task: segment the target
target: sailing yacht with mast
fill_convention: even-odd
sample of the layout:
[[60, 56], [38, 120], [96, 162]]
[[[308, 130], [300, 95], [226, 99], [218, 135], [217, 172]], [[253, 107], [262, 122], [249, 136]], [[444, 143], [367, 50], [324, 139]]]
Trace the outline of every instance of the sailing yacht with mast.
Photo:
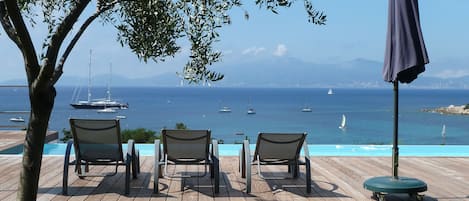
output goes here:
[[[101, 109], [110, 108], [121, 109], [125, 109], [129, 108], [127, 103], [122, 103], [111, 99], [111, 95], [110, 84], [109, 82], [107, 92], [107, 97], [102, 99], [96, 99], [92, 100], [91, 97], [91, 55], [92, 51], [90, 50], [89, 68], [89, 72], [88, 89], [87, 100], [81, 100], [70, 104], [73, 108], [78, 109]], [[112, 66], [110, 66], [111, 77], [112, 77]]]

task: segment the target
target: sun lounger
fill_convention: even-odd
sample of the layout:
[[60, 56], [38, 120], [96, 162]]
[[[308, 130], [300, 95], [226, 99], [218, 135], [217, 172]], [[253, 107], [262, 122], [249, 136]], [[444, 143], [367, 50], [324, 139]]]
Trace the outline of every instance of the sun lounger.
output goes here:
[[[260, 177], [264, 179], [282, 179], [297, 178], [299, 175], [299, 165], [306, 165], [306, 170], [305, 174], [306, 178], [306, 192], [311, 193], [311, 176], [310, 159], [306, 141], [306, 133], [259, 133], [256, 144], [255, 152], [251, 153], [249, 145], [249, 141], [245, 140], [241, 149], [239, 159], [242, 178], [246, 178], [246, 192], [251, 193], [251, 164], [257, 165], [257, 172]], [[261, 165], [288, 165], [288, 172], [291, 173], [291, 177], [263, 177], [261, 170]], [[301, 160], [300, 153], [302, 146], [304, 150], [304, 160]]]
[[[154, 180], [154, 192], [159, 193], [158, 180], [160, 176], [175, 177], [182, 177], [184, 182], [184, 177], [202, 177], [206, 175], [207, 171], [207, 166], [209, 166], [210, 175], [213, 180], [214, 185], [213, 186], [215, 194], [219, 192], [219, 169], [218, 146], [217, 140], [211, 140], [211, 130], [173, 130], [163, 129], [161, 137], [162, 139], [163, 148], [161, 151], [160, 141], [155, 139], [155, 157]], [[167, 172], [167, 165], [204, 165], [205, 169], [204, 174], [192, 175], [169, 175]], [[162, 170], [162, 166], [165, 168]]]
[[[69, 141], [67, 145], [64, 161], [63, 178], [63, 186], [62, 193], [67, 196], [68, 190], [68, 176], [69, 166], [72, 165], [75, 167], [75, 172], [80, 179], [87, 177], [102, 177], [115, 175], [119, 166], [125, 165], [126, 169], [125, 174], [125, 194], [129, 194], [130, 184], [130, 175], [132, 171], [133, 178], [136, 178], [138, 173], [140, 172], [139, 161], [139, 153], [135, 148], [133, 140], [129, 140], [128, 143], [127, 153], [124, 157], [121, 142], [120, 125], [118, 119], [105, 120], [83, 119], [70, 119], [70, 123], [73, 140]], [[89, 172], [89, 167], [94, 165], [115, 166], [115, 170], [109, 173], [99, 174]], [[75, 160], [70, 162], [70, 155], [72, 146], [74, 147], [75, 155]]]

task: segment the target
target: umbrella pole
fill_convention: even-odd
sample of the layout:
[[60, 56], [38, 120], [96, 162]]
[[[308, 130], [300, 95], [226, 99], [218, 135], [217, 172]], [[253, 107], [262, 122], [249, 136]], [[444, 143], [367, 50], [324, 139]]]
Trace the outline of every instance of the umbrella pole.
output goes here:
[[399, 100], [398, 95], [399, 97], [398, 84], [398, 80], [397, 80], [393, 82], [394, 86], [394, 122], [393, 139], [393, 143], [392, 162], [393, 166], [392, 167], [392, 174], [394, 179], [398, 179], [398, 159], [399, 155], [398, 140], [398, 105]]

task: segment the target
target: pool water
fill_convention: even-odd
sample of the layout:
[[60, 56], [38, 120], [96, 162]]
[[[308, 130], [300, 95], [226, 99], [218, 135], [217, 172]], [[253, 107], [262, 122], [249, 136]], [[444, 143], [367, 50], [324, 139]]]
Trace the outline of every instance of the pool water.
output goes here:
[[[392, 156], [392, 145], [308, 145], [310, 156]], [[434, 157], [469, 157], [469, 146], [463, 145], [399, 145], [399, 156]], [[238, 156], [241, 144], [219, 144], [219, 152], [220, 156]], [[43, 155], [65, 155], [66, 144], [58, 143], [56, 144], [45, 144]], [[154, 144], [136, 144], [136, 148], [140, 150], [140, 155], [145, 156], [154, 156]], [[0, 152], [0, 154], [22, 154], [22, 146], [19, 146]], [[251, 150], [255, 150], [255, 145], [251, 144]], [[127, 145], [123, 144], [123, 149], [127, 150]]]

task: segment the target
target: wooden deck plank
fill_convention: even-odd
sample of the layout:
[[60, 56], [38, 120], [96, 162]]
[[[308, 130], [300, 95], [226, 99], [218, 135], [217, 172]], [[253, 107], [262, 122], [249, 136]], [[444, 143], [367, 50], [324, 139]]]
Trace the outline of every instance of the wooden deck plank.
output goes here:
[[[24, 130], [0, 130], [0, 140], [1, 138], [0, 147], [0, 151], [3, 151], [23, 144], [25, 139], [26, 131]], [[45, 140], [46, 142], [50, 142], [58, 139], [58, 132], [56, 131], [47, 131]]]
[[[389, 175], [391, 171], [390, 157], [312, 157], [312, 169], [313, 193], [307, 195], [304, 189], [304, 173], [298, 179], [286, 181], [266, 181], [258, 177], [255, 166], [252, 177], [253, 185], [252, 194], [244, 194], [245, 180], [240, 177], [237, 157], [221, 157], [221, 183], [220, 194], [214, 195], [211, 186], [213, 181], [208, 177], [187, 179], [185, 189], [181, 192], [181, 179], [175, 178], [166, 178], [160, 179], [161, 194], [154, 194], [152, 187], [153, 157], [141, 157], [141, 173], [137, 179], [131, 182], [130, 196], [124, 196], [124, 167], [120, 167], [117, 175], [103, 179], [99, 177], [81, 180], [72, 173], [69, 179], [69, 196], [61, 195], [61, 190], [63, 157], [57, 156], [48, 156], [43, 158], [43, 167], [40, 178], [38, 200], [84, 200], [88, 201], [97, 200], [136, 200], [140, 201], [157, 200], [215, 200], [219, 201], [230, 200], [234, 201], [255, 200], [312, 200], [316, 201], [343, 200], [371, 200], [371, 193], [362, 187], [363, 181], [371, 177]], [[469, 172], [467, 168], [469, 164], [469, 158], [421, 157], [401, 157], [399, 171], [401, 176], [409, 176], [421, 179], [427, 183], [429, 187], [425, 197], [425, 201], [436, 200], [469, 200]], [[1, 156], [0, 173], [0, 200], [15, 200], [22, 156]], [[182, 166], [170, 166], [169, 173], [174, 173], [203, 171], [203, 166]], [[276, 166], [268, 166], [262, 169], [267, 173], [286, 172], [286, 167]], [[407, 195], [389, 195], [387, 201], [396, 201], [408, 199]], [[111, 167], [93, 167], [92, 171], [109, 171]], [[282, 188], [282, 185], [299, 185], [302, 187]], [[304, 172], [303, 166], [300, 172]]]

